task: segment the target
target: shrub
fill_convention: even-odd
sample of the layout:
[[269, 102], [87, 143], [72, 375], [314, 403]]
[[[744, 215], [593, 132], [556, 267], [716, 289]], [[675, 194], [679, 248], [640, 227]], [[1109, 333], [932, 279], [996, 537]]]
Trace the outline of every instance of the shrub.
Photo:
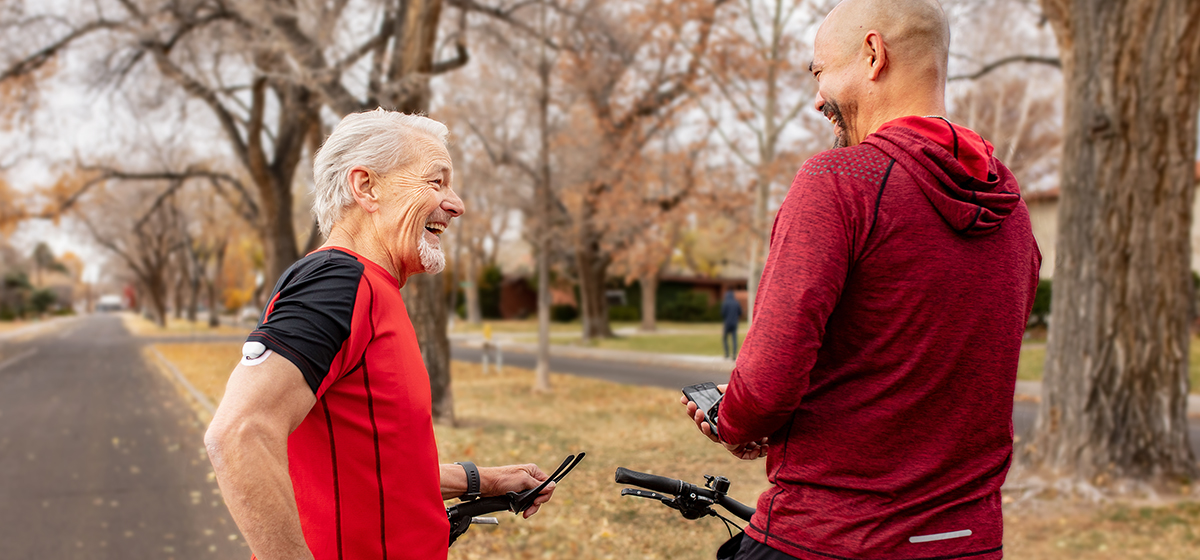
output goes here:
[[637, 306], [629, 305], [622, 306], [610, 306], [608, 310], [609, 312], [609, 321], [640, 321], [640, 311]]
[[687, 291], [675, 293], [670, 299], [663, 301], [658, 310], [658, 320], [689, 322], [715, 321], [720, 319], [719, 307], [709, 305], [707, 295], [698, 292]]
[[40, 314], [48, 312], [53, 305], [57, 302], [57, 295], [52, 290], [46, 289], [42, 289], [34, 291], [30, 300], [30, 305], [35, 313]]
[[1048, 279], [1041, 279], [1036, 290], [1035, 297], [1029, 319], [1029, 326], [1044, 326], [1048, 324], [1050, 314], [1051, 306], [1052, 280]]
[[576, 319], [579, 314], [576, 307], [568, 304], [558, 304], [551, 306], [550, 312], [551, 320], [555, 322], [567, 323]]

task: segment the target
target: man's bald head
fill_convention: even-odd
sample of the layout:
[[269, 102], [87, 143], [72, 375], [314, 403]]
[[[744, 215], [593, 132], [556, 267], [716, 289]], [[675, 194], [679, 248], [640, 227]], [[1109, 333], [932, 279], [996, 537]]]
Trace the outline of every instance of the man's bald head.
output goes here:
[[817, 32], [811, 70], [820, 83], [815, 107], [834, 123], [839, 145], [855, 145], [887, 120], [911, 114], [927, 115], [944, 113], [944, 97], [950, 38], [948, 20], [937, 0], [845, 0], [832, 10]]
[[836, 56], [851, 55], [859, 50], [868, 32], [877, 31], [883, 38], [891, 52], [891, 64], [907, 69], [936, 68], [944, 81], [948, 59], [950, 36], [948, 21], [943, 10], [937, 0], [845, 0], [832, 10], [818, 31], [817, 40], [833, 48]]

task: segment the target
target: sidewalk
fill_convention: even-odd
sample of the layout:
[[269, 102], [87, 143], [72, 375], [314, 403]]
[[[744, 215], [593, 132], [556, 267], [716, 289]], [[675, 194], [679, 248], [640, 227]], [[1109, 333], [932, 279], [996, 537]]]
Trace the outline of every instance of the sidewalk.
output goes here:
[[[728, 375], [733, 370], [734, 362], [717, 356], [708, 356], [599, 349], [560, 345], [551, 343], [550, 355], [580, 359], [663, 366], [719, 373]], [[1016, 384], [1014, 400], [1039, 403], [1042, 395], [1042, 383], [1038, 381], [1026, 381], [1019, 380]], [[533, 344], [512, 342], [509, 336], [496, 336], [493, 341], [504, 352], [512, 352], [524, 354], [536, 354], [537, 346]], [[450, 335], [451, 344], [468, 348], [479, 349], [483, 347], [483, 337], [477, 334]], [[1188, 394], [1188, 417], [1200, 417], [1200, 395]]]

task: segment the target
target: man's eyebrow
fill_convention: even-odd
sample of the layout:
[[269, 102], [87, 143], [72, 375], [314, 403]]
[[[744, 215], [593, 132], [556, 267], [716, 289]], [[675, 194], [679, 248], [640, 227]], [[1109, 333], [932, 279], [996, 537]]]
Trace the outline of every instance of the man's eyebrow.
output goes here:
[[808, 67], [809, 72], [812, 73], [813, 71], [813, 62], [810, 61], [810, 63]]

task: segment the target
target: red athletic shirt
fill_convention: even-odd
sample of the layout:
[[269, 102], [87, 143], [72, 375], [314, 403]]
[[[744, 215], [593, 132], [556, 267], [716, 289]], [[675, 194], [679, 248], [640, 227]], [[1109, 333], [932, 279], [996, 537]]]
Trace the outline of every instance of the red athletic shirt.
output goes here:
[[258, 326], [247, 339], [260, 342], [298, 366], [318, 401], [288, 440], [289, 469], [306, 542], [317, 560], [442, 559], [447, 557], [449, 526], [440, 491], [439, 465], [432, 423], [430, 383], [400, 292], [398, 280], [376, 264], [343, 248], [316, 251], [292, 265], [279, 281]]
[[747, 535], [800, 559], [997, 559], [1002, 557], [1000, 490], [1012, 457], [1012, 406], [1020, 343], [1033, 300], [1041, 258], [1016, 181], [976, 132], [938, 119], [911, 117], [894, 121], [856, 146], [822, 152], [804, 163], [778, 213], [756, 302], [755, 315], [720, 409], [719, 432], [726, 441], [738, 443], [769, 436], [772, 447], [765, 463], [771, 488], [761, 495]]

